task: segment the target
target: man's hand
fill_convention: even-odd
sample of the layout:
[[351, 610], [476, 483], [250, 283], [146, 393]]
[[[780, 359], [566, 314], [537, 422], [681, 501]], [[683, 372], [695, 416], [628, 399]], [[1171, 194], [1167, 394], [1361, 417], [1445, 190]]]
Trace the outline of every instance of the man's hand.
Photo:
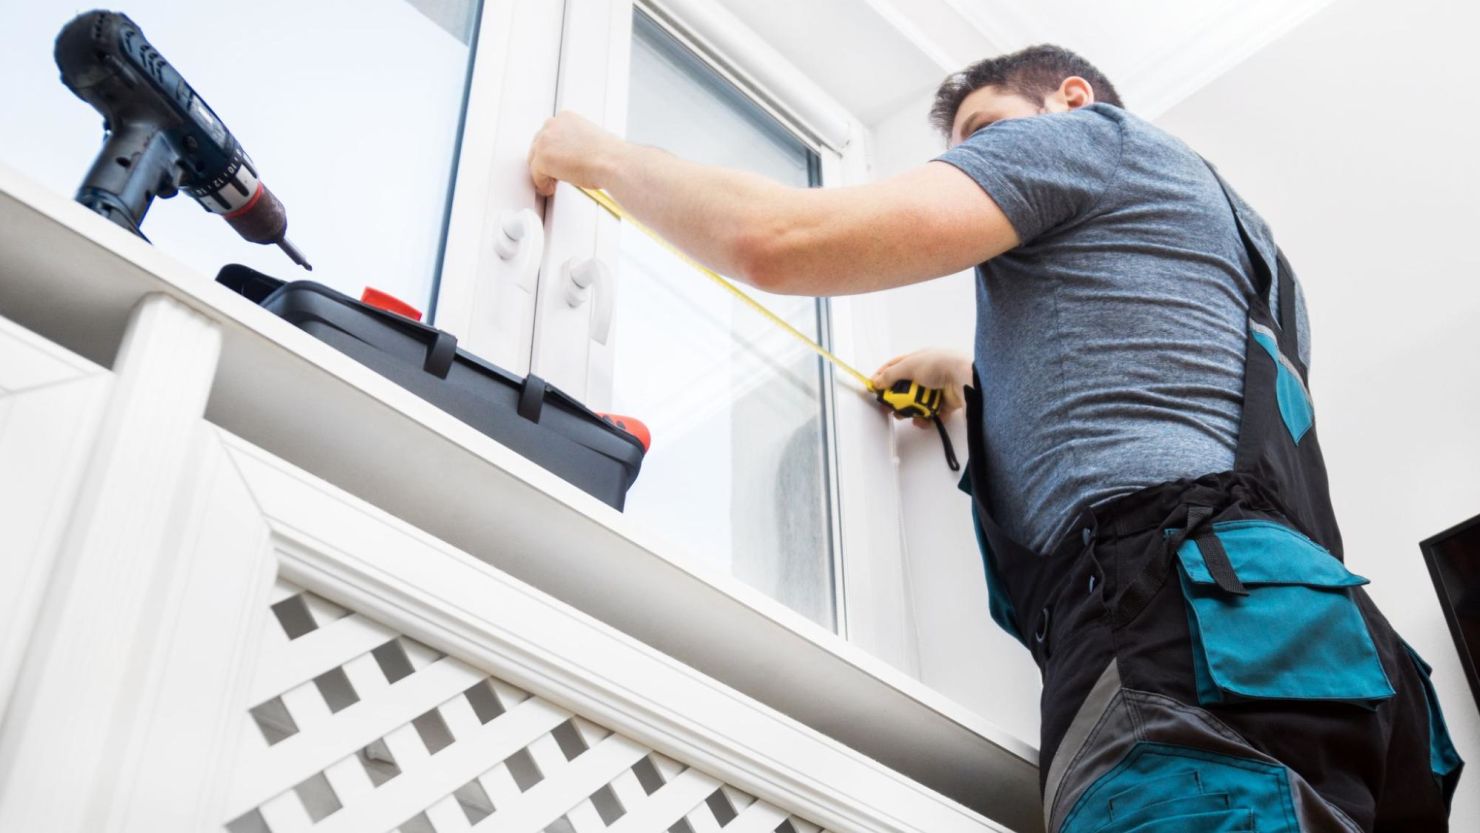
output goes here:
[[[895, 357], [880, 367], [870, 379], [876, 388], [884, 389], [901, 379], [908, 379], [927, 387], [942, 389], [943, 401], [939, 414], [943, 419], [964, 405], [964, 388], [972, 379], [971, 357], [956, 351], [938, 348], [928, 348]], [[931, 421], [916, 417], [913, 421], [918, 427], [929, 427]], [[896, 418], [904, 418], [896, 412]]]
[[562, 111], [547, 121], [531, 142], [528, 162], [534, 186], [538, 193], [548, 196], [554, 193], [557, 181], [564, 181], [589, 188], [604, 188], [625, 142], [581, 116], [571, 111]]

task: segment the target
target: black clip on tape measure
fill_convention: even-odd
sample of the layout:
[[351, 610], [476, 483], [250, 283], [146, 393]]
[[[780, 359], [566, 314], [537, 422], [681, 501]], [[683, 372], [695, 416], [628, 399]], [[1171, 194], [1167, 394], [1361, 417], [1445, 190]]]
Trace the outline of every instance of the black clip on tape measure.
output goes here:
[[944, 400], [942, 389], [928, 388], [908, 379], [902, 379], [885, 389], [879, 389], [876, 394], [877, 400], [891, 408], [895, 413], [912, 417], [933, 420], [938, 430], [950, 471], [959, 471], [960, 467], [951, 441], [939, 413]]

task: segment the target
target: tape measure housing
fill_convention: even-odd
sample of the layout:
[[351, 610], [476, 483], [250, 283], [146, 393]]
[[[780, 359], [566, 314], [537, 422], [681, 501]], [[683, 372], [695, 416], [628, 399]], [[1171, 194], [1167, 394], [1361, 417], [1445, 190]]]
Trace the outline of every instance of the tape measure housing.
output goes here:
[[876, 395], [878, 401], [888, 406], [896, 412], [910, 416], [929, 419], [934, 417], [939, 413], [943, 400], [943, 392], [939, 389], [929, 388], [907, 379], [903, 379], [896, 382], [887, 389], [879, 390]]

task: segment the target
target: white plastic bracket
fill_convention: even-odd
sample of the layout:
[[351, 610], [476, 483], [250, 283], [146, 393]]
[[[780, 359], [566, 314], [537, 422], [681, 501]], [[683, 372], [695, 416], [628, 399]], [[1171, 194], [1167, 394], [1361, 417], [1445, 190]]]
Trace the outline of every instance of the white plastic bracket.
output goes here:
[[590, 338], [598, 344], [606, 345], [610, 331], [614, 308], [614, 285], [610, 269], [601, 260], [594, 258], [573, 258], [565, 264], [566, 281], [565, 286], [565, 295], [568, 305], [573, 308], [581, 306], [594, 292], [597, 304], [591, 313], [590, 328]]
[[532, 209], [526, 209], [504, 211], [499, 218], [500, 230], [494, 241], [494, 250], [501, 259], [508, 262], [512, 283], [524, 292], [534, 294], [538, 273], [544, 250], [544, 230], [539, 217]]

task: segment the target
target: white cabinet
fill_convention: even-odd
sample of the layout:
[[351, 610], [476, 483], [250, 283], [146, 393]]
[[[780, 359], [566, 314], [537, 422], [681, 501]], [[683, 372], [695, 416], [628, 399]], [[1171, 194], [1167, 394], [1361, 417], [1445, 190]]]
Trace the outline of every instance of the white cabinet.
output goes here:
[[[825, 829], [983, 833], [1004, 828], [805, 727], [202, 419], [223, 342], [220, 325], [164, 294], [149, 294], [136, 306], [113, 371], [101, 370], [1, 320], [0, 461], [30, 460], [30, 467], [6, 467], [0, 488], [13, 497], [26, 476], [55, 471], [11, 530], [36, 549], [0, 563], [24, 590], [11, 607], [1, 691], [10, 697], [0, 733], [0, 829], [63, 831], [439, 831], [468, 830], [656, 833], [663, 830], [816, 833]], [[76, 390], [73, 397], [46, 397], [44, 391]]]
[[0, 474], [0, 528], [4, 528], [6, 542], [0, 556], [0, 715], [4, 712], [67, 526], [67, 507], [76, 499], [106, 397], [111, 389], [111, 375], [101, 368], [0, 317]]

